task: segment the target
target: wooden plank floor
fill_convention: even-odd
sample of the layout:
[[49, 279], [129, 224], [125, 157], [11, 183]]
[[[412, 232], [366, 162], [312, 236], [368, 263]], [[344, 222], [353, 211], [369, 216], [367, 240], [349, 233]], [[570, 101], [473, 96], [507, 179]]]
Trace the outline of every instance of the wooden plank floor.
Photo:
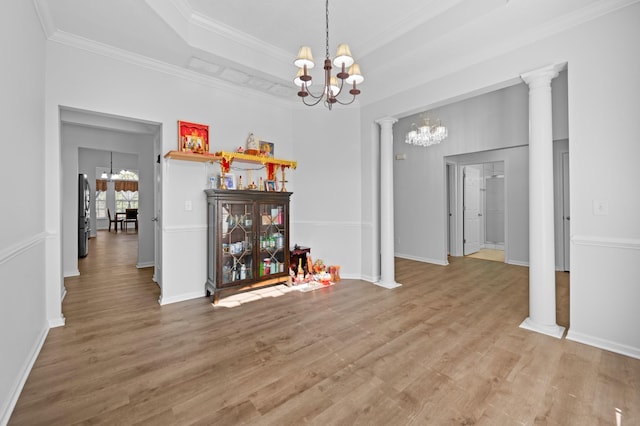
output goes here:
[[[622, 410], [623, 425], [640, 425], [640, 361], [565, 340], [560, 340], [517, 328], [528, 312], [528, 268], [468, 258], [452, 258], [448, 267], [397, 259], [397, 280], [404, 286], [390, 291], [362, 281], [345, 280], [331, 287], [308, 293], [292, 292], [280, 297], [263, 299], [233, 308], [215, 307], [205, 298], [159, 307], [159, 289], [151, 280], [151, 269], [136, 270], [136, 235], [102, 233], [90, 242], [90, 256], [80, 262], [81, 276], [65, 280], [68, 293], [63, 304], [66, 326], [51, 330], [9, 422], [13, 425], [129, 424], [169, 425], [208, 424], [289, 425], [471, 425], [615, 425], [615, 408]], [[568, 326], [568, 274], [557, 274], [558, 323]]]

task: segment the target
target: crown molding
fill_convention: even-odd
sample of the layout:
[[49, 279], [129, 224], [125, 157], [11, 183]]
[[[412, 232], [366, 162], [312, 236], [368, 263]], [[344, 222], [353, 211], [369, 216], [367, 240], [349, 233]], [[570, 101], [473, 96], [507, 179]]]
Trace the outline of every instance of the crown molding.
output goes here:
[[119, 61], [160, 72], [200, 84], [240, 95], [256, 97], [271, 102], [275, 102], [284, 107], [291, 107], [293, 100], [276, 96], [245, 86], [229, 83], [215, 77], [206, 75], [164, 62], [122, 49], [62, 31], [57, 30], [49, 37], [50, 41], [110, 58]]
[[[238, 29], [225, 24], [197, 11], [185, 0], [165, 0], [170, 4], [178, 11], [186, 26], [195, 26], [212, 34], [269, 56], [275, 59], [288, 64], [292, 61], [292, 53], [265, 42], [258, 38], [238, 30]], [[159, 5], [154, 2], [147, 0], [147, 5], [153, 9], [161, 17], [165, 16], [161, 11]], [[166, 18], [165, 20], [168, 24], [173, 26]], [[189, 45], [191, 40], [185, 40]]]
[[447, 0], [449, 1], [438, 0], [426, 1], [420, 9], [401, 20], [396, 22], [386, 30], [376, 35], [374, 35], [361, 45], [354, 47], [354, 51], [360, 52], [359, 56], [363, 58], [385, 45], [400, 37], [410, 31], [422, 25], [455, 6], [465, 0]]
[[45, 36], [48, 39], [55, 31], [55, 26], [51, 17], [51, 13], [49, 8], [49, 4], [47, 0], [33, 0], [33, 4], [35, 9]]
[[[448, 63], [440, 63], [437, 67], [425, 68], [429, 70], [420, 75], [420, 81], [413, 81], [405, 80], [406, 87], [396, 88], [394, 94], [380, 91], [362, 98], [362, 105], [365, 106], [381, 102], [394, 96], [398, 93], [404, 93], [467, 68], [513, 52], [526, 46], [553, 36], [613, 12], [639, 2], [640, 0], [608, 0], [589, 5], [526, 31], [513, 38], [505, 39], [498, 43], [492, 43], [467, 55], [453, 56]], [[430, 58], [429, 50], [436, 46], [439, 40], [433, 40], [421, 45], [418, 50], [407, 51], [396, 58], [396, 62], [405, 63], [408, 59], [417, 57]], [[375, 80], [377, 72], [390, 72], [388, 67], [379, 69], [369, 73], [369, 81]], [[458, 34], [451, 34], [452, 37], [463, 37]], [[463, 32], [465, 28], [460, 28], [457, 33]]]
[[[190, 23], [204, 29], [209, 32], [246, 47], [250, 49], [265, 53], [279, 61], [293, 64], [293, 53], [264, 42], [259, 39], [230, 26], [214, 20], [198, 12], [192, 11]], [[178, 0], [170, 0], [173, 1], [180, 1]]]

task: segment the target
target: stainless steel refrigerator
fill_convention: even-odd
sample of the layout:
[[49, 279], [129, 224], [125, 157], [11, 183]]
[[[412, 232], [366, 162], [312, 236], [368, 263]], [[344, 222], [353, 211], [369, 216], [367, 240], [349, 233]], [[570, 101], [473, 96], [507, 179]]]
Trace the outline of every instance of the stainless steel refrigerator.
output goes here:
[[88, 242], [90, 231], [90, 186], [85, 174], [79, 174], [78, 179], [78, 257], [82, 258], [88, 256]]

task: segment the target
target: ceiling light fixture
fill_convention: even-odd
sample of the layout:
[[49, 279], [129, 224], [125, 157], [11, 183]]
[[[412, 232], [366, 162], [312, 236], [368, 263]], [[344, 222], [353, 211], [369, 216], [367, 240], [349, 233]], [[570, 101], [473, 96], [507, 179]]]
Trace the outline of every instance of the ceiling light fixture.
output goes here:
[[431, 124], [428, 116], [422, 117], [424, 124], [418, 128], [415, 123], [412, 123], [412, 130], [408, 132], [405, 138], [405, 143], [426, 147], [442, 142], [448, 135], [448, 131], [446, 127], [441, 124], [440, 120], [437, 120], [437, 124]]
[[[356, 86], [364, 81], [359, 65], [355, 64], [348, 45], [344, 44], [339, 44], [333, 64], [339, 70], [336, 76], [331, 75], [332, 63], [329, 53], [329, 2], [326, 0], [326, 36], [324, 70], [324, 84], [320, 95], [315, 95], [308, 90], [312, 83], [312, 77], [307, 71], [315, 66], [310, 47], [302, 46], [294, 63], [299, 69], [294, 82], [296, 86], [300, 88], [298, 95], [306, 106], [314, 106], [323, 100], [326, 107], [331, 110], [334, 103], [345, 105], [351, 104], [361, 92]], [[351, 101], [342, 101], [337, 98], [343, 91], [343, 87], [346, 82], [351, 88], [349, 92], [352, 96]], [[306, 102], [308, 97], [312, 98], [312, 102]]]
[[107, 179], [110, 181], [117, 179], [119, 176], [118, 174], [114, 174], [113, 171], [113, 154], [114, 153], [110, 152], [110, 172], [108, 176], [105, 170], [101, 175], [101, 179]]

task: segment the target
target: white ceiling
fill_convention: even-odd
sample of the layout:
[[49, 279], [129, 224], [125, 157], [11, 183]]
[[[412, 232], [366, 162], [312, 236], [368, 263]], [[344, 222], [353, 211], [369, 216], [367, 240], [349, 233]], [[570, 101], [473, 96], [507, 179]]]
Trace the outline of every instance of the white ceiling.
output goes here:
[[[201, 0], [34, 0], [49, 39], [117, 55], [134, 55], [154, 63], [162, 63], [215, 80], [296, 100], [292, 80], [297, 70], [292, 63], [300, 45], [311, 45], [317, 65], [323, 59], [325, 46], [325, 0], [243, 0], [223, 1]], [[356, 60], [361, 66], [365, 81], [362, 86], [361, 104], [373, 102], [476, 63], [515, 49], [640, 0], [449, 0], [331, 0], [329, 6], [330, 55], [334, 55], [338, 43], [348, 43]]]

